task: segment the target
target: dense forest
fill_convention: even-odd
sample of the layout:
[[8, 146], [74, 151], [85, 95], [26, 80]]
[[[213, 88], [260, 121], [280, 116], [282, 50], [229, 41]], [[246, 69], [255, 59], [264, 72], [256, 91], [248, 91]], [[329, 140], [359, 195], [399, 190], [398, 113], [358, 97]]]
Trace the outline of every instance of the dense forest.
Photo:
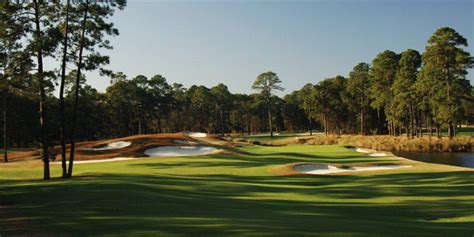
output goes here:
[[[424, 52], [408, 49], [399, 53], [387, 50], [376, 55], [372, 62], [359, 62], [347, 76], [338, 75], [329, 79], [315, 78], [313, 82], [280, 98], [275, 92], [284, 90], [284, 81], [293, 78], [280, 78], [272, 71], [256, 75], [255, 83], [248, 86], [256, 92], [252, 94], [233, 94], [225, 84], [219, 84], [210, 88], [197, 84], [186, 89], [182, 84], [168, 82], [164, 75], [157, 74], [151, 77], [114, 72], [104, 69], [111, 59], [104, 53], [113, 48], [107, 38], [117, 36], [119, 32], [109, 20], [115, 11], [125, 8], [126, 1], [114, 1], [107, 3], [98, 3], [94, 1], [69, 1], [65, 4], [58, 1], [42, 1], [34, 0], [26, 3], [16, 4], [7, 1], [0, 4], [1, 29], [0, 38], [0, 73], [1, 81], [3, 121], [1, 142], [4, 148], [4, 161], [8, 160], [6, 151], [8, 147], [24, 147], [41, 146], [45, 165], [45, 178], [50, 177], [47, 169], [50, 147], [56, 145], [62, 145], [63, 177], [72, 176], [72, 161], [66, 169], [66, 156], [73, 160], [75, 142], [141, 134], [186, 131], [199, 131], [217, 134], [239, 134], [264, 133], [276, 131], [318, 131], [335, 134], [385, 134], [410, 137], [421, 136], [423, 131], [439, 137], [441, 129], [447, 129], [450, 138], [454, 137], [458, 126], [474, 123], [474, 91], [466, 77], [468, 69], [474, 66], [474, 58], [465, 50], [468, 45], [467, 39], [451, 28], [445, 27], [439, 29], [429, 38]], [[110, 79], [110, 85], [105, 92], [99, 92], [88, 84], [84, 72], [97, 70]], [[65, 154], [67, 143], [71, 145], [71, 154]]]

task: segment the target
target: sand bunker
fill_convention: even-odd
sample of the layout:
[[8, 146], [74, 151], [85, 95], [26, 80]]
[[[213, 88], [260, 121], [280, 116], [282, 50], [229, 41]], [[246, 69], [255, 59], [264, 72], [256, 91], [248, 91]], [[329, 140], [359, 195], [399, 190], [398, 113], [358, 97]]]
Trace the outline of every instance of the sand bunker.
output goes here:
[[351, 149], [351, 150], [362, 153], [371, 153], [376, 151], [374, 150], [364, 148], [355, 148]]
[[354, 171], [364, 171], [385, 170], [407, 168], [411, 167], [412, 166], [400, 165], [386, 165], [376, 166], [358, 167], [342, 168], [338, 168], [338, 167], [326, 164], [303, 164], [295, 166], [294, 165], [294, 170], [305, 174], [328, 174], [345, 172]]
[[207, 134], [206, 133], [196, 132], [186, 132], [184, 133], [191, 137], [197, 137], [202, 138], [207, 136]]
[[163, 146], [161, 147], [160, 147], [149, 149], [145, 151], [145, 154], [152, 157], [165, 157], [184, 156], [205, 155], [215, 152], [217, 149], [213, 147], [195, 146]]
[[176, 140], [172, 140], [176, 143], [181, 144], [194, 145], [198, 144], [198, 142], [190, 141], [189, 140], [175, 139]]
[[377, 152], [376, 150], [363, 148], [351, 148], [351, 150], [361, 153], [365, 153], [369, 156], [374, 157], [382, 157], [387, 156], [387, 154], [382, 152]]
[[131, 142], [121, 141], [116, 141], [118, 142], [113, 142], [101, 147], [95, 148], [82, 148], [82, 150], [88, 150], [97, 151], [106, 150], [119, 149], [127, 147], [131, 145]]

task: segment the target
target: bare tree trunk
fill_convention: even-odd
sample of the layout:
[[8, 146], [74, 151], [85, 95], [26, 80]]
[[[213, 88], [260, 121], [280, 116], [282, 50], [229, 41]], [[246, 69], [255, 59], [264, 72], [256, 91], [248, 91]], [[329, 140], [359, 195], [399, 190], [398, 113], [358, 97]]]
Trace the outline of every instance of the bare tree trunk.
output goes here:
[[[48, 141], [47, 135], [46, 120], [46, 115], [45, 106], [46, 96], [44, 79], [43, 62], [43, 56], [42, 47], [38, 47], [37, 52], [38, 74], [37, 72], [40, 91], [39, 111], [40, 117], [41, 139], [42, 152], [43, 166], [43, 180], [50, 180], [49, 158]], [[42, 38], [42, 35], [40, 21], [40, 8], [37, 0], [33, 0], [34, 7], [35, 23], [35, 31], [34, 33], [38, 40]]]
[[86, 24], [89, 4], [89, 0], [86, 1], [86, 6], [83, 19], [81, 33], [79, 53], [78, 61], [78, 65], [76, 74], [75, 89], [74, 97], [73, 120], [71, 130], [70, 138], [71, 142], [68, 172], [67, 175], [68, 178], [72, 177], [73, 166], [75, 149], [75, 127], [77, 122], [78, 100], [81, 75], [83, 55], [83, 51], [85, 44], [85, 40]]
[[60, 102], [60, 129], [61, 155], [62, 161], [61, 159], [62, 171], [62, 178], [66, 178], [67, 176], [66, 158], [65, 123], [65, 108], [64, 95], [64, 91], [66, 72], [67, 52], [68, 48], [68, 44], [69, 12], [70, 0], [67, 0], [66, 7], [65, 31], [63, 42], [63, 54], [61, 71], [60, 94], [59, 92]]
[[273, 138], [273, 129], [272, 120], [271, 109], [269, 105], [268, 112], [269, 126], [271, 138]]
[[158, 133], [162, 133], [161, 117], [161, 114], [162, 113], [158, 112], [157, 117], [158, 132]]
[[5, 87], [3, 91], [3, 156], [5, 164], [7, 161], [8, 163], [8, 154], [7, 135], [7, 102], [8, 88], [7, 90], [8, 85], [6, 80], [8, 79], [6, 77], [4, 78], [5, 82]]
[[360, 130], [361, 128], [360, 132], [360, 136], [361, 134], [363, 137], [364, 133], [364, 113], [362, 109], [361, 108], [360, 115]]

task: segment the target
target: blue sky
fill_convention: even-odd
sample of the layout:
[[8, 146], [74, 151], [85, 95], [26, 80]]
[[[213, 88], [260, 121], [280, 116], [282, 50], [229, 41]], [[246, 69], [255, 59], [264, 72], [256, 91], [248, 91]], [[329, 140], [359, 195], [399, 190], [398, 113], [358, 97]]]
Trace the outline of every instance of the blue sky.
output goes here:
[[[124, 72], [130, 78], [140, 74], [151, 76], [158, 74], [165, 76], [170, 83], [179, 82], [188, 87], [194, 84], [201, 84], [209, 87], [222, 82], [227, 85], [232, 92], [247, 93], [252, 92], [251, 85], [259, 73], [271, 70], [277, 73], [282, 81], [287, 93], [300, 88], [308, 82], [315, 83], [323, 79], [340, 74], [346, 76], [358, 62], [370, 62], [381, 51], [389, 49], [399, 53], [408, 48], [416, 49], [422, 52], [430, 35], [439, 27], [450, 26], [466, 37], [471, 45], [467, 50], [474, 55], [474, 1], [406, 0], [392, 1], [358, 0], [312, 0], [279, 0], [212, 0], [181, 0], [151, 1], [129, 0], [127, 7], [112, 18], [120, 32], [119, 36], [112, 39], [114, 50], [107, 52], [111, 57], [110, 69]], [[109, 79], [100, 77], [95, 73], [88, 73], [88, 83], [102, 91], [109, 85]], [[474, 73], [472, 69], [468, 77], [474, 85]]]

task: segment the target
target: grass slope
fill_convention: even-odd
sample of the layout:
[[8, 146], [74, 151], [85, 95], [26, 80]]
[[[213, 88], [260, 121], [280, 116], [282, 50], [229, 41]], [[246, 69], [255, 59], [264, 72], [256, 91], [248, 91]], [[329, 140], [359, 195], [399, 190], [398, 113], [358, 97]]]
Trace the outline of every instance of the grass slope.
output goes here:
[[[311, 235], [326, 236], [471, 236], [474, 231], [474, 171], [467, 169], [406, 161], [415, 167], [407, 169], [323, 176], [278, 176], [268, 170], [294, 162], [326, 162], [338, 164], [369, 162], [400, 162], [397, 158], [390, 157], [380, 158], [367, 157], [336, 145], [320, 146], [293, 145], [280, 147], [245, 146], [239, 149], [239, 154], [221, 154], [209, 156], [170, 158], [76, 165], [77, 176], [74, 180], [33, 181], [40, 176], [41, 170], [38, 161], [17, 162], [0, 165], [0, 196], [3, 202], [13, 205], [25, 216], [49, 229], [73, 236], [152, 236], [175, 235], [211, 236], [233, 235], [276, 236]], [[9, 219], [1, 217], [0, 226], [8, 224]], [[53, 174], [59, 177], [59, 166], [54, 166]]]

